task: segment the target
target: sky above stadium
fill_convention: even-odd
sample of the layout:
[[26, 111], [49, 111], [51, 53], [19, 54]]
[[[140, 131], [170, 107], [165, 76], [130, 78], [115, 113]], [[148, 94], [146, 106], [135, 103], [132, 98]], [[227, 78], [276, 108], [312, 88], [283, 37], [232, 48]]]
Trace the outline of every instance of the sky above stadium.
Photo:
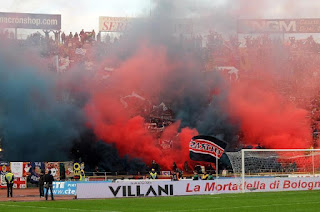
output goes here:
[[[155, 5], [151, 2], [158, 1], [156, 0], [75, 0], [6, 0], [1, 2], [1, 12], [16, 12], [33, 13], [56, 14], [62, 14], [62, 30], [66, 32], [75, 31], [79, 31], [83, 29], [89, 30], [93, 29], [98, 30], [99, 16], [124, 16], [128, 17], [145, 16], [150, 14], [150, 9]], [[228, 9], [239, 9], [237, 16], [248, 18], [299, 18], [318, 17], [318, 9], [320, 6], [320, 1], [316, 0], [261, 0], [257, 1], [247, 0], [189, 0], [173, 0], [176, 4], [182, 7], [186, 6], [187, 7], [201, 8], [220, 7], [228, 11]]]

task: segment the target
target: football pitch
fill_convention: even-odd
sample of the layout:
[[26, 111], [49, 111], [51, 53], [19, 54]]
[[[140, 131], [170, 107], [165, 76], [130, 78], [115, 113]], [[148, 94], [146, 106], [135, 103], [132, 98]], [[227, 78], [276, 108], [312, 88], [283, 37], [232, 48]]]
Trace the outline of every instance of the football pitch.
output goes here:
[[22, 202], [0, 202], [0, 211], [28, 211], [32, 212], [41, 211], [150, 211], [154, 212], [163, 211], [173, 212], [202, 211], [252, 211], [256, 212], [271, 211], [275, 212], [296, 211], [320, 211], [320, 191], [299, 191], [295, 192], [280, 192], [258, 193], [232, 194], [207, 195], [195, 196], [157, 197], [135, 198], [100, 199], [98, 200], [79, 200], [57, 201]]

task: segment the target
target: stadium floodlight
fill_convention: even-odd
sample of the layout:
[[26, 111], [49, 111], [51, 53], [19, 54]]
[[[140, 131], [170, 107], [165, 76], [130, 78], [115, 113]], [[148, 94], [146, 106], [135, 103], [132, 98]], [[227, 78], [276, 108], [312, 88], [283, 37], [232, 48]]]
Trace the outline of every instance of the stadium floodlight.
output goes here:
[[242, 192], [246, 192], [245, 185], [245, 180], [249, 178], [256, 177], [283, 177], [287, 176], [291, 177], [306, 176], [314, 176], [320, 173], [320, 149], [243, 149], [238, 152], [228, 152], [226, 153], [228, 156], [232, 165], [233, 171], [235, 176], [238, 177], [241, 182]]

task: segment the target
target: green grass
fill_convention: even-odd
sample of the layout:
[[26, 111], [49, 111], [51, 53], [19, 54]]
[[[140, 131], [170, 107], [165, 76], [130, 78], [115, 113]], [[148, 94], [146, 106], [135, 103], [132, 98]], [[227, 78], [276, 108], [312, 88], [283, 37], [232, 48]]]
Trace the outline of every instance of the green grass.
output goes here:
[[109, 199], [89, 200], [52, 201], [30, 202], [0, 202], [0, 211], [7, 211], [11, 212], [16, 211], [28, 211], [32, 212], [43, 211], [142, 211], [150, 211], [154, 212], [161, 211], [184, 212], [189, 211], [197, 211], [201, 212], [214, 211], [230, 211], [261, 212], [270, 211], [274, 212], [311, 211], [320, 211], [320, 191], [302, 191], [298, 192], [280, 192], [258, 193], [232, 194], [209, 195], [193, 196], [167, 197], [126, 198]]

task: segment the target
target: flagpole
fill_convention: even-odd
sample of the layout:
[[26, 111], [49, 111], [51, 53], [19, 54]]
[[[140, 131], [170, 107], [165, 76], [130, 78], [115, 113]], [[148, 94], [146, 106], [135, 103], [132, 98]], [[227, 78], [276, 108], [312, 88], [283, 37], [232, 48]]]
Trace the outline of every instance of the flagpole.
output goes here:
[[218, 157], [216, 157], [216, 178], [218, 178]]

